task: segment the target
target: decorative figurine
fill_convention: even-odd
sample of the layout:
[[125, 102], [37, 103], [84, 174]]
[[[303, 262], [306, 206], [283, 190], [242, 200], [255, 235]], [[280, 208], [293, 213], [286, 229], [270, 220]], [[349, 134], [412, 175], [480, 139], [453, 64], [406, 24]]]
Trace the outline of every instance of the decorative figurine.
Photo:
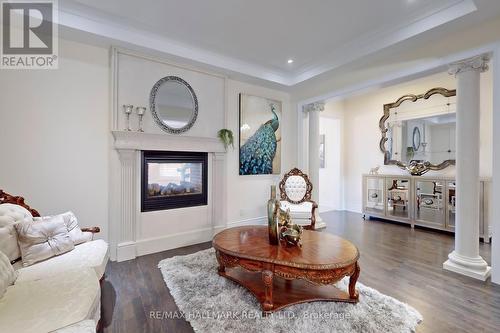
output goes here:
[[279, 209], [280, 204], [276, 197], [276, 186], [272, 184], [271, 189], [271, 195], [267, 205], [268, 221], [268, 228], [269, 240], [270, 244], [277, 245], [279, 244], [278, 233], [278, 215], [277, 213]]
[[284, 245], [298, 246], [299, 248], [301, 245], [301, 238], [303, 231], [303, 227], [297, 224], [295, 224], [291, 221], [290, 210], [288, 209], [285, 211], [279, 208], [278, 212], [279, 218], [279, 223], [280, 229], [279, 238], [283, 241]]
[[426, 173], [430, 170], [431, 170], [431, 163], [428, 161], [422, 162], [413, 160], [406, 166], [406, 170], [412, 175], [416, 176], [420, 176]]
[[284, 210], [280, 207], [278, 210], [278, 216], [279, 226], [280, 228], [292, 224], [291, 219], [290, 213], [290, 209]]
[[130, 115], [133, 111], [133, 105], [123, 105], [124, 112], [126, 116], [126, 126], [125, 131], [131, 131], [130, 124]]
[[301, 241], [301, 237], [303, 232], [303, 227], [297, 224], [293, 224], [287, 227], [283, 227], [283, 229], [281, 233], [281, 237], [285, 242], [286, 245], [289, 245], [301, 247], [302, 245]]
[[378, 172], [380, 168], [380, 166], [379, 165], [375, 167], [370, 169], [369, 174], [372, 175], [378, 175]]

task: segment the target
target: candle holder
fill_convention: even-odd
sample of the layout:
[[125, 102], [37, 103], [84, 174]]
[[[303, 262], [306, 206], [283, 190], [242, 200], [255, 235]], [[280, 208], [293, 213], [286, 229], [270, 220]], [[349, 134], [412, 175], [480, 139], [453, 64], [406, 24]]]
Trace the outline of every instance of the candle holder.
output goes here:
[[136, 112], [139, 118], [139, 126], [137, 131], [140, 132], [144, 132], [143, 128], [143, 118], [146, 111], [146, 107], [136, 107]]
[[133, 111], [133, 105], [123, 105], [124, 112], [126, 116], [126, 126], [125, 131], [131, 131], [130, 124], [130, 115]]

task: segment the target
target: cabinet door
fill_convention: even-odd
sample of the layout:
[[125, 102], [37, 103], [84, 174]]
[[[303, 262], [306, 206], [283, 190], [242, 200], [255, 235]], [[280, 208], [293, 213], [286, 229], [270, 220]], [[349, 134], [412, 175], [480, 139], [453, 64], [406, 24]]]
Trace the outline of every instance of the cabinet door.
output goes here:
[[414, 198], [415, 216], [415, 221], [419, 224], [427, 225], [437, 227], [442, 229], [446, 229], [445, 200], [446, 183], [444, 181], [417, 179], [415, 182], [415, 194]]
[[376, 177], [366, 176], [364, 179], [364, 196], [363, 200], [364, 204], [364, 210], [365, 214], [371, 214], [379, 216], [383, 216], [385, 214], [384, 207], [384, 177]]
[[388, 177], [387, 176], [385, 185], [386, 187], [386, 216], [397, 220], [402, 219], [411, 219], [409, 206], [411, 193], [410, 192], [410, 178]]
[[447, 205], [447, 223], [446, 228], [449, 230], [454, 231], [455, 227], [456, 211], [456, 182], [454, 181], [448, 181], [447, 184], [447, 191], [446, 195]]

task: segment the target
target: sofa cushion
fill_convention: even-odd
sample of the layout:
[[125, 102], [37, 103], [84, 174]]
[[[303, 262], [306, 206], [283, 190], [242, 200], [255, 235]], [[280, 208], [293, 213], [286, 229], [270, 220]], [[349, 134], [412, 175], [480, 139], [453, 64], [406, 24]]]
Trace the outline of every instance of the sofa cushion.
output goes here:
[[43, 221], [43, 223], [31, 221], [23, 221], [14, 225], [18, 235], [18, 241], [22, 256], [23, 266], [29, 266], [40, 261], [65, 253], [74, 249], [74, 244], [67, 230], [63, 217], [59, 215]]
[[0, 299], [0, 332], [14, 332], [18, 333], [37, 332], [49, 332], [78, 323], [84, 320], [93, 319], [96, 312], [100, 306], [100, 286], [97, 278], [92, 270], [69, 271], [47, 279], [18, 283], [12, 286], [8, 287], [4, 297]]
[[0, 251], [0, 298], [3, 296], [8, 286], [11, 286], [15, 281], [17, 277], [17, 273], [12, 266], [9, 259], [5, 254]]
[[18, 244], [17, 237], [17, 233], [13, 224], [23, 221], [29, 221], [33, 220], [33, 217], [27, 209], [21, 206], [8, 203], [0, 204], [0, 250], [8, 257], [11, 262], [21, 257], [21, 253]]
[[27, 281], [40, 279], [51, 276], [60, 274], [67, 270], [78, 269], [93, 268], [98, 279], [101, 279], [104, 274], [108, 258], [108, 246], [106, 242], [102, 240], [95, 240], [75, 246], [74, 250], [28, 267], [22, 267], [17, 270], [19, 274], [16, 283]]
[[[8, 257], [10, 262], [14, 261], [22, 256], [18, 245], [17, 238], [17, 233], [13, 224], [9, 224], [11, 225], [0, 226], [0, 250]], [[1, 225], [1, 220], [0, 223]]]
[[[75, 246], [76, 245], [92, 240], [92, 233], [88, 232], [82, 232], [78, 224], [78, 221], [74, 213], [70, 211], [62, 214], [56, 215], [57, 216], [61, 215], [64, 220], [67, 230]], [[54, 216], [47, 216], [43, 217], [33, 217], [34, 221], [45, 221], [50, 219]]]
[[284, 210], [290, 209], [290, 215], [292, 219], [310, 219], [312, 215], [312, 213], [313, 203], [308, 201], [303, 202], [299, 204], [293, 204], [289, 202], [285, 201], [281, 201], [280, 204], [281, 208]]

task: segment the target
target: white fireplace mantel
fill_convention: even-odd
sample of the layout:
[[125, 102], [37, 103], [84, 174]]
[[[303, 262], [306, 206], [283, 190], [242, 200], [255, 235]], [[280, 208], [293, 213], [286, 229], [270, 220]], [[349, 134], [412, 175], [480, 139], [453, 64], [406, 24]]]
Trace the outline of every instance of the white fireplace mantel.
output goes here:
[[112, 131], [115, 140], [114, 145], [115, 149], [120, 150], [152, 150], [175, 151], [193, 151], [217, 153], [224, 153], [225, 149], [223, 143], [217, 138], [197, 137], [180, 135], [158, 134], [153, 134], [140, 132], [126, 131]]
[[[113, 224], [111, 229], [116, 232], [111, 250], [113, 260], [123, 261], [154, 252], [167, 250], [176, 246], [181, 246], [208, 241], [216, 231], [225, 228], [225, 212], [224, 208], [225, 196], [225, 165], [226, 151], [222, 142], [217, 138], [196, 137], [181, 135], [156, 134], [127, 131], [111, 131], [114, 138], [114, 147], [118, 153], [120, 171], [114, 179], [113, 187], [116, 191], [116, 197], [112, 200], [117, 203], [112, 217]], [[141, 234], [140, 187], [140, 174], [141, 167], [139, 162], [140, 150], [208, 152], [210, 166], [208, 215], [211, 222], [211, 232], [207, 232], [206, 228], [172, 235], [160, 235], [154, 239], [143, 239]]]

